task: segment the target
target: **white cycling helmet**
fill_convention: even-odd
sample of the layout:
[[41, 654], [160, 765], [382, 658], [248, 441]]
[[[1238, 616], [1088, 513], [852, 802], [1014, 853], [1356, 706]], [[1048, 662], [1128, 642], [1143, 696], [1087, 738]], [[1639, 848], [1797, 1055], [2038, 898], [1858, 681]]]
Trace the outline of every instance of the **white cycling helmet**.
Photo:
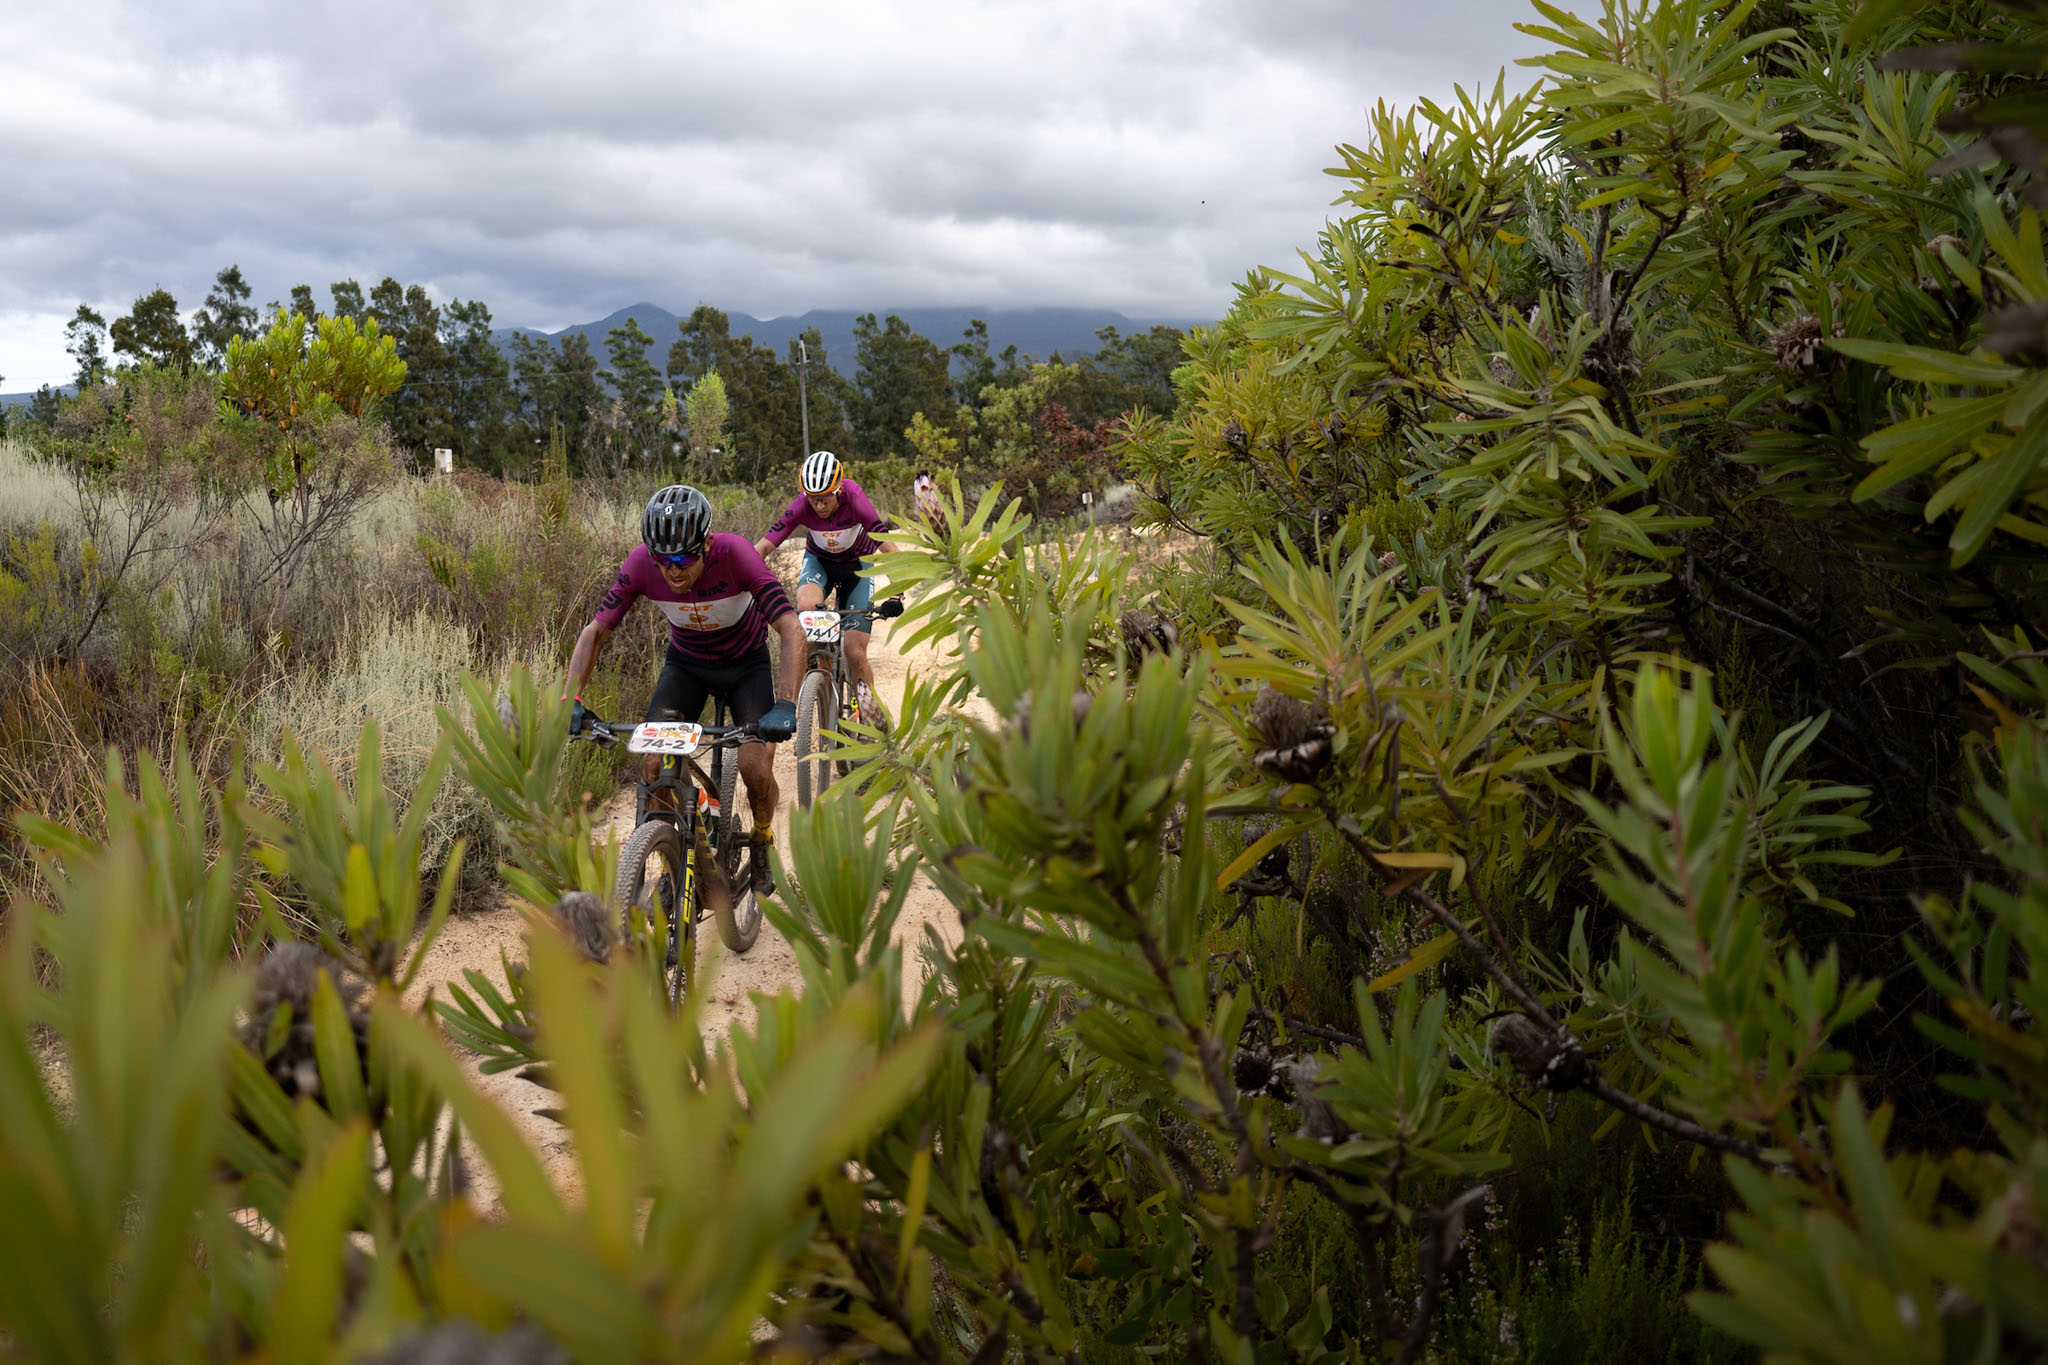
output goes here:
[[843, 478], [843, 470], [838, 457], [830, 451], [820, 450], [809, 455], [802, 466], [801, 477], [801, 488], [808, 494], [834, 494], [838, 492]]

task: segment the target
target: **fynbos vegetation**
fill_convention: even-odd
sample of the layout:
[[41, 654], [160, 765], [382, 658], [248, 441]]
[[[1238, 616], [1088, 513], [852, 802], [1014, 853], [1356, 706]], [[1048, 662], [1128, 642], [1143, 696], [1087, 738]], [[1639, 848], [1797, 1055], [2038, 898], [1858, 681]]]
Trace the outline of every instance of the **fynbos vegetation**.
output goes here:
[[[446, 489], [416, 506], [411, 603], [476, 634], [470, 676], [396, 778], [373, 719], [340, 776], [279, 731], [274, 766], [181, 744], [182, 711], [157, 720], [172, 760], [116, 762], [62, 820], [24, 813], [0, 997], [0, 1330], [18, 1354], [61, 1359], [502, 1359], [1895, 1360], [2038, 1359], [2048, 1348], [2048, 965], [2048, 515], [2048, 274], [2039, 216], [2038, 70], [2048, 37], [2030, 8], [1673, 0], [1582, 19], [1540, 4], [1543, 84], [1375, 117], [1339, 169], [1347, 208], [1291, 273], [1255, 272], [1223, 322], [1188, 339], [1175, 412], [1128, 417], [1117, 448], [1150, 520], [1193, 534], [1143, 558], [1097, 535], [1034, 543], [1021, 504], [950, 478], [881, 573], [912, 598], [897, 643], [939, 645], [942, 664], [909, 682], [890, 731], [854, 735], [857, 770], [794, 819], [775, 922], [804, 977], [718, 1048], [658, 1000], [649, 956], [613, 941], [606, 866], [550, 688], [481, 643], [507, 611], [544, 667], [569, 601], [521, 607], [533, 563], [597, 564], [594, 488]], [[34, 666], [0, 733], [9, 746], [113, 666], [83, 647], [112, 612], [131, 668], [136, 594], [190, 593], [147, 563], [185, 524], [93, 464], [124, 410], [272, 472], [286, 448], [136, 387], [82, 401], [45, 496], [66, 518], [5, 539], [7, 647]], [[467, 833], [502, 850], [501, 878], [533, 911], [524, 967], [415, 1012], [404, 994], [462, 881]], [[573, 1140], [580, 1200], [565, 1198], [438, 1031], [542, 1087]], [[261, 675], [313, 588], [262, 541], [219, 656]], [[915, 872], [958, 909], [962, 937], [891, 945]], [[1044, 411], [998, 462], [1059, 489]], [[118, 497], [138, 549], [109, 551], [88, 498]], [[920, 410], [904, 439], [951, 454], [965, 438]], [[522, 558], [475, 508], [487, 500], [541, 548]], [[307, 561], [347, 569], [340, 532], [305, 540]], [[213, 464], [192, 498], [245, 497]]]

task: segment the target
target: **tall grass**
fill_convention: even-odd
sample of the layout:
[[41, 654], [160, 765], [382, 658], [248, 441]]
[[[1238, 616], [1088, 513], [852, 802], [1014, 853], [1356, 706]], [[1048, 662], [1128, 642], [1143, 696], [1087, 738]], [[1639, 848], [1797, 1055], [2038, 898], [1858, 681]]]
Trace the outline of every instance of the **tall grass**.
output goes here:
[[0, 530], [52, 524], [67, 528], [76, 522], [76, 510], [71, 481], [64, 470], [41, 458], [26, 444], [14, 438], [0, 439]]
[[[440, 735], [436, 706], [447, 705], [461, 715], [465, 710], [459, 680], [463, 672], [478, 670], [481, 662], [468, 634], [449, 622], [422, 611], [400, 619], [379, 615], [352, 622], [348, 634], [356, 642], [353, 654], [330, 669], [281, 675], [265, 688], [252, 707], [247, 730], [250, 756], [274, 762], [291, 738], [310, 755], [320, 755], [349, 788], [354, 786], [358, 738], [365, 720], [375, 720], [381, 730], [387, 783], [399, 808], [425, 768]], [[473, 793], [459, 783], [443, 783], [428, 820], [422, 846], [423, 866], [439, 867], [456, 838], [468, 839], [478, 867], [489, 868], [494, 860], [491, 819]]]

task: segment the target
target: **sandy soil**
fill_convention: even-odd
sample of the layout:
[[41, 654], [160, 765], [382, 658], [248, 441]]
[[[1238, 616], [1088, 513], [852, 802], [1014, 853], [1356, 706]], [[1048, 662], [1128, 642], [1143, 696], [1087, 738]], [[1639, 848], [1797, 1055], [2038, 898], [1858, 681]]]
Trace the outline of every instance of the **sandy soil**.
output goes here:
[[[709, 922], [699, 928], [698, 965], [706, 984], [706, 1037], [714, 1041], [751, 1024], [755, 1011], [751, 995], [801, 989], [801, 976], [793, 949], [773, 925], [764, 921], [756, 944], [743, 955], [726, 950]], [[411, 993], [415, 1003], [431, 988], [446, 999], [443, 983], [462, 980], [464, 970], [477, 970], [503, 986], [505, 960], [522, 960], [525, 920], [510, 899], [496, 908], [451, 920], [433, 947]], [[567, 1130], [532, 1111], [552, 1104], [553, 1094], [512, 1074], [482, 1075], [475, 1056], [458, 1049], [472, 1082], [508, 1113], [565, 1191], [573, 1194], [579, 1184]], [[960, 939], [959, 918], [950, 904], [920, 872], [916, 877], [892, 939], [906, 951], [905, 1007], [913, 1002], [924, 975], [916, 950], [929, 924], [950, 943]], [[906, 656], [890, 640], [894, 622], [880, 622], [870, 644], [870, 657], [885, 705], [899, 707], [907, 677], [936, 670], [940, 655], [930, 646]], [[782, 799], [776, 822], [778, 845], [785, 848], [796, 794], [793, 744], [777, 746], [776, 771]], [[613, 833], [622, 841], [630, 833], [636, 793], [629, 785], [610, 801], [598, 835]], [[496, 1201], [485, 1170], [472, 1151], [469, 1169], [477, 1175], [476, 1197], [485, 1207]], [[788, 565], [776, 565], [788, 582], [795, 578], [794, 557]]]

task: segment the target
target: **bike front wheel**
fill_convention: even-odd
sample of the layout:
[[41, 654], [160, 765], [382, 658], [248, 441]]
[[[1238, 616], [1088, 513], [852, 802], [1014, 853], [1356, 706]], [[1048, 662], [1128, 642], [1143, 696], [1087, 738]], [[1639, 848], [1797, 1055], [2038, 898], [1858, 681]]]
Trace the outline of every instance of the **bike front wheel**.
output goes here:
[[630, 951], [648, 943], [661, 967], [664, 993], [671, 1007], [678, 1005], [687, 989], [695, 948], [693, 891], [681, 833], [671, 821], [650, 818], [635, 829], [622, 850], [615, 883], [615, 895], [620, 907], [622, 937]]
[[752, 820], [751, 810], [742, 810], [728, 798], [720, 824], [720, 835], [715, 857], [731, 893], [731, 907], [725, 910], [714, 903], [714, 915], [722, 941], [733, 952], [745, 952], [753, 946], [758, 936], [763, 916], [750, 856]]
[[838, 700], [831, 676], [823, 671], [812, 671], [803, 678], [797, 701], [797, 728], [795, 738], [797, 786], [800, 805], [806, 809], [829, 786], [835, 774], [830, 752], [834, 746], [825, 733], [837, 726], [839, 714]]

